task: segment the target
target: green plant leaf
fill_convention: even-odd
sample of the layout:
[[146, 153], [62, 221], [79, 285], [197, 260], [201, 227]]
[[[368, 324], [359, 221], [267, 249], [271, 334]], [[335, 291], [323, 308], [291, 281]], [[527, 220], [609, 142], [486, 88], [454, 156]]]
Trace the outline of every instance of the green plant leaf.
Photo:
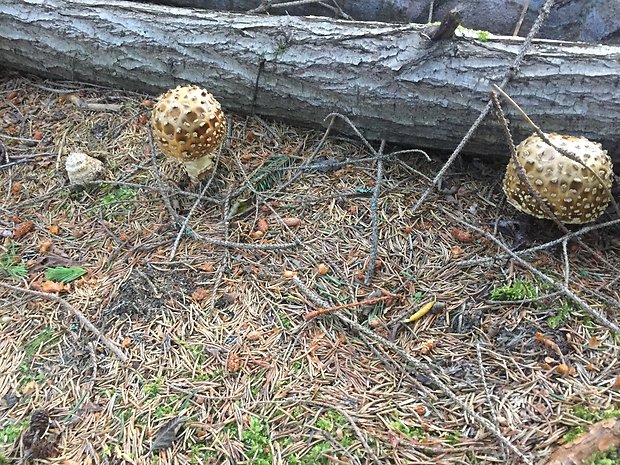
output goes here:
[[71, 267], [57, 267], [49, 268], [46, 272], [45, 276], [46, 280], [65, 283], [68, 283], [77, 279], [85, 274], [86, 270], [80, 267], [75, 266]]

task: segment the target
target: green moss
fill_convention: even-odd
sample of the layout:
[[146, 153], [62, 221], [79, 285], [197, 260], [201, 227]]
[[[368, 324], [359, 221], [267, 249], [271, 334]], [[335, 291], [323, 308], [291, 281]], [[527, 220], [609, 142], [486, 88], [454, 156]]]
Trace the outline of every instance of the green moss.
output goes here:
[[616, 465], [620, 464], [620, 456], [617, 449], [613, 448], [603, 452], [599, 452], [594, 454], [588, 458], [583, 461], [583, 465]]
[[564, 301], [554, 316], [548, 317], [547, 322], [550, 328], [555, 329], [561, 326], [565, 321], [569, 319], [572, 314], [574, 307], [568, 302]]
[[252, 464], [261, 465], [271, 465], [273, 458], [271, 451], [269, 434], [266, 423], [256, 416], [251, 416], [247, 427], [243, 430], [242, 439], [246, 449], [247, 454], [250, 458]]
[[445, 438], [445, 442], [451, 445], [455, 445], [459, 444], [461, 439], [462, 435], [460, 431], [453, 431], [455, 432], [448, 433]]
[[491, 300], [498, 301], [516, 301], [538, 297], [538, 292], [536, 288], [532, 283], [519, 279], [515, 279], [510, 285], [507, 284], [503, 286], [493, 289], [491, 296]]
[[155, 398], [156, 396], [160, 394], [163, 382], [163, 378], [157, 378], [154, 382], [145, 384], [143, 388], [144, 393], [146, 394], [148, 398]]
[[349, 426], [350, 426], [347, 418], [336, 410], [329, 410], [322, 414], [316, 421], [315, 426], [331, 434], [335, 434], [338, 430], [342, 431], [342, 438], [339, 442], [346, 447], [350, 446], [352, 443], [352, 431]]
[[[613, 409], [605, 410], [606, 411], [594, 410], [585, 405], [576, 405], [572, 407], [571, 411], [574, 416], [589, 424], [595, 423], [602, 420], [612, 418], [620, 418], [620, 404], [615, 404]], [[570, 428], [566, 434], [562, 438], [563, 442], [570, 442], [574, 440], [584, 433], [587, 425], [577, 425]]]
[[483, 42], [487, 42], [489, 39], [489, 32], [487, 31], [476, 31], [477, 36], [479, 41]]
[[563, 436], [562, 441], [566, 443], [570, 442], [574, 440], [580, 436], [585, 430], [586, 429], [582, 426], [575, 426], [571, 428], [570, 428], [568, 432]]
[[405, 424], [402, 420], [398, 419], [391, 422], [390, 427], [392, 430], [397, 431], [401, 433], [410, 438], [420, 440], [424, 440], [427, 438], [427, 434], [421, 427], [409, 425]]
[[19, 438], [23, 431], [27, 429], [29, 424], [29, 420], [25, 420], [21, 422], [17, 423], [13, 422], [9, 420], [7, 425], [0, 429], [0, 443], [7, 444], [7, 445], [12, 444]]
[[59, 339], [59, 336], [50, 328], [44, 328], [36, 337], [31, 340], [24, 346], [24, 350], [27, 356], [31, 358], [40, 351], [47, 346], [51, 345]]

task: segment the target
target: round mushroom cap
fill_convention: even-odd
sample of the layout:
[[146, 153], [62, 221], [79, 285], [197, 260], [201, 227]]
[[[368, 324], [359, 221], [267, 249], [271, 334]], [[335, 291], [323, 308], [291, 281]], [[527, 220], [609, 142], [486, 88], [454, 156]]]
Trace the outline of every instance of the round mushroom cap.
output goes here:
[[70, 183], [74, 185], [81, 184], [98, 179], [104, 173], [104, 166], [103, 162], [82, 152], [71, 152], [65, 161], [65, 167]]
[[[567, 224], [581, 224], [595, 221], [606, 209], [611, 199], [610, 192], [613, 180], [613, 166], [610, 158], [601, 145], [584, 138], [551, 133], [546, 135], [554, 145], [571, 153], [590, 169], [563, 155], [543, 141], [538, 135], [534, 134], [523, 141], [516, 148], [517, 158], [523, 167], [533, 189], [539, 193], [541, 197], [560, 221]], [[519, 210], [535, 217], [549, 219], [529, 191], [528, 187], [519, 180], [515, 164], [511, 158], [503, 182], [503, 189], [509, 203]]]
[[154, 137], [161, 151], [166, 155], [187, 161], [210, 155], [219, 147], [226, 137], [226, 120], [220, 104], [209, 92], [194, 85], [180, 86], [161, 95], [153, 109], [151, 121]]

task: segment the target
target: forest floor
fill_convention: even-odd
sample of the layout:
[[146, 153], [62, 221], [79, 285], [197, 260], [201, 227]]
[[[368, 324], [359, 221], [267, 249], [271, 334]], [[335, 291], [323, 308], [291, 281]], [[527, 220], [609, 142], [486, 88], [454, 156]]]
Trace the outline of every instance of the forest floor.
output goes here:
[[[8, 76], [0, 80], [0, 234], [0, 282], [49, 294], [43, 298], [0, 286], [0, 463], [18, 463], [29, 454], [62, 464], [481, 464], [540, 463], [557, 447], [601, 419], [620, 415], [620, 338], [597, 320], [590, 308], [616, 321], [620, 286], [620, 229], [617, 223], [567, 238], [551, 222], [533, 221], [528, 231], [516, 211], [505, 203], [501, 187], [502, 166], [464, 158], [449, 170], [441, 189], [434, 191], [415, 213], [410, 212], [444, 162], [417, 153], [386, 157], [375, 213], [372, 205], [378, 163], [360, 141], [329, 135], [322, 144], [323, 131], [300, 129], [254, 117], [230, 116], [233, 129], [212, 177], [191, 186], [181, 166], [154, 150], [148, 139], [152, 97], [77, 83]], [[80, 190], [69, 186], [63, 164], [67, 154], [80, 150], [105, 162], [104, 179]], [[526, 266], [521, 259], [557, 283], [565, 283], [589, 308], [567, 297]], [[401, 322], [433, 300], [432, 311], [411, 323]], [[373, 216], [377, 223], [378, 256], [372, 271]], [[46, 433], [32, 445], [24, 436], [38, 428]], [[310, 318], [309, 311], [336, 306], [336, 311]], [[519, 259], [505, 251], [519, 242]], [[186, 230], [179, 236], [181, 223], [189, 216]]]

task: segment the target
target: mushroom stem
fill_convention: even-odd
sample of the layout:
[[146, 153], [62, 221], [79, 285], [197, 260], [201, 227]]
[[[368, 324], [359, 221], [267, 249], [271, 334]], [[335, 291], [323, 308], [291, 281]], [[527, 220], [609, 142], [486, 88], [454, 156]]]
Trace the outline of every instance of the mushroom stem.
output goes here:
[[208, 172], [212, 169], [214, 165], [212, 157], [209, 155], [191, 160], [182, 160], [182, 163], [190, 178], [192, 182], [197, 182]]

